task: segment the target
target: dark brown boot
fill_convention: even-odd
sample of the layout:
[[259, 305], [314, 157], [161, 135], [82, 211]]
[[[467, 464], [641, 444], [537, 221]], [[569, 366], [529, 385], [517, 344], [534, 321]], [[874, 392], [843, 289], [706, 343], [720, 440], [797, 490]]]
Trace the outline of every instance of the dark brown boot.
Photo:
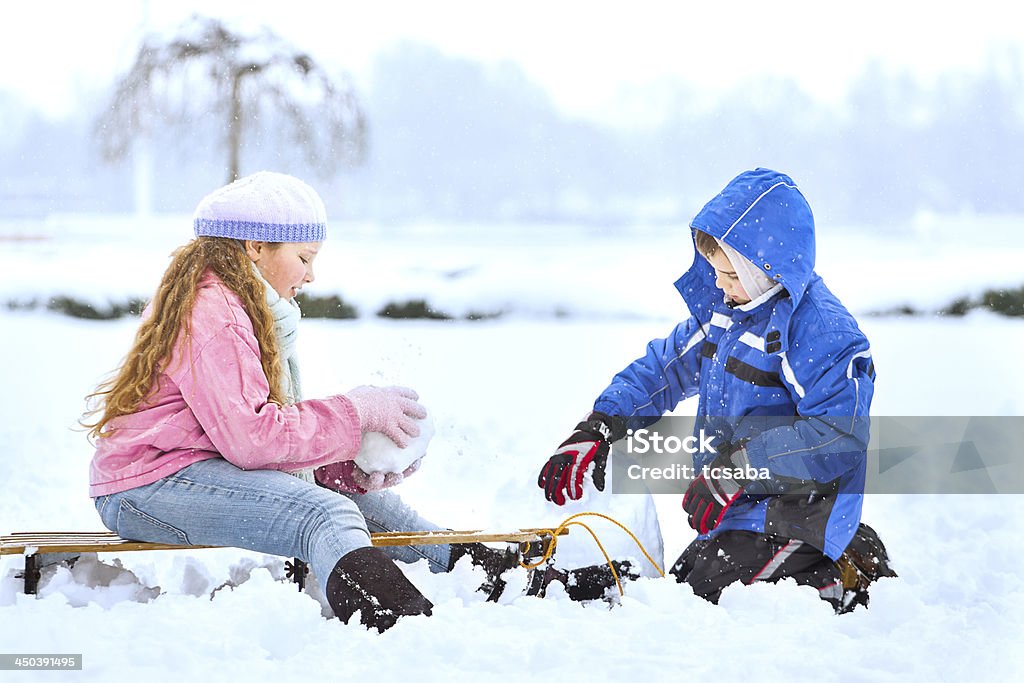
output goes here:
[[507, 585], [502, 576], [506, 571], [519, 566], [519, 556], [517, 551], [511, 547], [504, 550], [497, 550], [479, 543], [468, 543], [464, 544], [451, 544], [450, 572], [462, 557], [469, 556], [473, 566], [482, 568], [486, 575], [485, 581], [477, 590], [487, 595], [487, 601], [496, 602], [502, 594]]
[[[616, 586], [615, 577], [606, 563], [568, 570], [558, 569], [550, 565], [533, 570], [527, 594], [544, 597], [549, 584], [556, 581], [562, 584], [571, 601], [588, 601], [606, 598], [608, 589]], [[639, 578], [639, 574], [628, 560], [623, 561], [613, 560], [613, 564], [621, 582], [625, 582]]]
[[399, 567], [379, 549], [374, 547], [363, 547], [349, 553], [338, 561], [327, 581], [326, 598], [339, 619], [346, 623], [359, 611], [361, 623], [368, 628], [375, 628], [382, 632], [393, 626], [401, 616], [430, 615], [432, 604], [405, 576]]

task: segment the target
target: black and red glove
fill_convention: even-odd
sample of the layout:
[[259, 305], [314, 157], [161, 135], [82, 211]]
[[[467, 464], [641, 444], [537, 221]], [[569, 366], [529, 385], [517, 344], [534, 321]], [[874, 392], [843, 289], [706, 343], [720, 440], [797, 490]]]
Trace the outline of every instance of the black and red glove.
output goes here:
[[742, 495], [749, 480], [741, 478], [745, 468], [736, 465], [737, 461], [746, 463], [746, 452], [740, 447], [731, 453], [722, 452], [713, 460], [689, 486], [682, 501], [682, 507], [687, 514], [689, 525], [701, 534], [706, 534], [718, 526], [730, 506]]
[[538, 486], [544, 490], [546, 499], [558, 505], [564, 505], [567, 497], [575, 501], [581, 498], [583, 477], [589, 466], [593, 466], [592, 478], [595, 486], [601, 492], [605, 486], [605, 473], [610, 444], [624, 435], [625, 429], [622, 420], [599, 412], [593, 412], [587, 419], [576, 426], [576, 431], [561, 444], [542, 469], [538, 479]]

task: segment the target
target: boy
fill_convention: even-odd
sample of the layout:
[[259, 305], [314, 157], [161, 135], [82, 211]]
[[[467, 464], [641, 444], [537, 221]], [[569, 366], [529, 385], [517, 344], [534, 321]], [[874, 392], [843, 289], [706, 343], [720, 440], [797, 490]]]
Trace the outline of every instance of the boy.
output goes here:
[[[633, 429], [651, 424], [687, 397], [699, 395], [695, 433], [715, 434], [714, 446], [694, 455], [694, 475], [682, 500], [688, 523], [700, 534], [670, 569], [677, 581], [689, 584], [696, 594], [716, 604], [724, 587], [734, 582], [775, 581], [787, 576], [812, 587], [839, 612], [866, 601], [866, 584], [880, 575], [891, 575], [883, 547], [871, 529], [859, 524], [864, 486], [868, 423], [875, 373], [868, 342], [855, 320], [814, 271], [815, 248], [813, 216], [807, 202], [789, 176], [762, 167], [736, 176], [692, 221], [696, 251], [693, 265], [675, 284], [692, 314], [666, 338], [650, 341], [646, 353], [618, 374], [594, 403], [594, 410], [546, 463], [537, 482], [548, 500], [559, 505], [582, 496], [583, 475], [591, 466], [594, 485], [603, 491], [609, 445]], [[839, 561], [848, 547], [857, 548], [862, 567]]]

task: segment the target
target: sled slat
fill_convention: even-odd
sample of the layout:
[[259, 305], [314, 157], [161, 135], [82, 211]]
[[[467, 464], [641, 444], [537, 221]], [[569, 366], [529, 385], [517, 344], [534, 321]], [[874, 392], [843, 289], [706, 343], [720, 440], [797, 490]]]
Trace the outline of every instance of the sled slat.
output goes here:
[[[521, 529], [513, 532], [483, 531], [466, 531], [444, 530], [424, 532], [384, 532], [371, 534], [371, 540], [374, 546], [430, 545], [430, 544], [489, 542], [534, 542], [548, 539], [551, 535], [551, 530], [543, 529]], [[563, 529], [560, 535], [568, 534], [568, 529]]]
[[[18, 532], [0, 537], [0, 555], [25, 554], [26, 549], [36, 549], [31, 554], [39, 554], [65, 552], [109, 552], [214, 548], [220, 546], [179, 545], [134, 541], [121, 538], [113, 532]], [[445, 530], [418, 532], [385, 532], [371, 534], [371, 541], [374, 546], [426, 545], [452, 543], [492, 542], [520, 543], [547, 540], [550, 536], [550, 529], [522, 529], [514, 532]]]

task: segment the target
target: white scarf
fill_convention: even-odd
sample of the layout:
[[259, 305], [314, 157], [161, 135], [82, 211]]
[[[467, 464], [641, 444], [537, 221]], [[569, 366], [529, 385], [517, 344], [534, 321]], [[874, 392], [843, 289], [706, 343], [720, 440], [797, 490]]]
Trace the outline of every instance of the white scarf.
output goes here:
[[716, 241], [733, 267], [744, 289], [751, 300], [757, 300], [780, 284], [764, 275], [758, 267], [745, 257], [723, 241], [716, 238]]
[[[257, 277], [264, 285], [266, 300], [274, 321], [274, 329], [277, 340], [281, 367], [281, 384], [279, 390], [288, 406], [302, 399], [300, 375], [296, 350], [297, 329], [301, 314], [298, 304], [294, 299], [286, 299], [280, 296], [262, 275], [254, 262], [253, 269]], [[314, 483], [313, 468], [308, 468], [290, 473], [310, 483]]]

